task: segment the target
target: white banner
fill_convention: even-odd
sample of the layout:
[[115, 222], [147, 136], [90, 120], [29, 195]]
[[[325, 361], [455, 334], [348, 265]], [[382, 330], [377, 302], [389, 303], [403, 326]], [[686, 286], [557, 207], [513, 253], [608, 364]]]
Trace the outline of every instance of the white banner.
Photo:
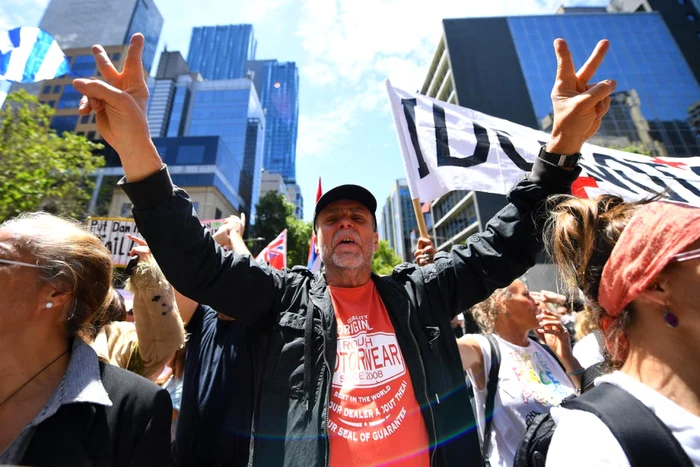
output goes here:
[[[439, 101], [420, 94], [408, 93], [392, 87], [387, 79], [386, 85], [412, 199], [419, 198], [423, 202], [432, 201], [453, 190], [471, 190], [502, 194], [506, 194], [531, 167], [542, 145], [550, 138], [549, 134], [465, 108]], [[674, 158], [656, 158], [585, 144], [579, 164], [583, 170], [571, 189], [576, 196], [593, 197], [602, 193], [616, 194], [628, 200], [642, 199], [667, 190], [671, 200], [700, 206], [700, 157]]]
[[87, 227], [90, 232], [101, 238], [107, 249], [112, 252], [114, 265], [123, 267], [126, 266], [129, 260], [129, 251], [134, 247], [134, 242], [126, 236], [128, 234], [139, 237], [138, 229], [134, 220], [125, 218], [112, 218], [88, 217], [87, 222]]
[[[128, 264], [130, 251], [134, 246], [134, 242], [125, 235], [129, 234], [141, 238], [134, 219], [128, 218], [88, 217], [87, 222], [87, 230], [100, 238], [113, 256], [113, 262], [115, 266], [124, 267]], [[213, 235], [223, 223], [225, 219], [201, 220], [203, 226]]]

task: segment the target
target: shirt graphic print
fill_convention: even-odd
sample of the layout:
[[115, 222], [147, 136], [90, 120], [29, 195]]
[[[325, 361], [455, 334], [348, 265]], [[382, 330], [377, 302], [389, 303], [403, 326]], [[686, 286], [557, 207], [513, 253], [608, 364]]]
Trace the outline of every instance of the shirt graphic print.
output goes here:
[[337, 321], [338, 335], [336, 364], [333, 375], [329, 413], [329, 431], [331, 443], [331, 465], [419, 465], [424, 466], [429, 464], [428, 435], [407, 369], [390, 319], [373, 282], [369, 282], [361, 287], [351, 288], [329, 287]]

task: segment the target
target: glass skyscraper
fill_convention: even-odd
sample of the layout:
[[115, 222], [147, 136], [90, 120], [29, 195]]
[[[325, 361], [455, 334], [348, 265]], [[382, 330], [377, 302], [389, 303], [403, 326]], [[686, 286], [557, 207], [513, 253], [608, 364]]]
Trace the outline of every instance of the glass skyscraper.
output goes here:
[[38, 27], [53, 35], [62, 49], [88, 48], [95, 44], [114, 46], [128, 44], [132, 33], [141, 32], [145, 37], [145, 46], [143, 54], [144, 67], [150, 71], [163, 25], [163, 18], [153, 0], [51, 0]]
[[195, 27], [192, 32], [187, 61], [191, 71], [198, 72], [207, 80], [219, 80], [243, 78], [245, 74], [245, 61], [254, 60], [257, 46], [257, 42], [254, 37], [253, 26], [249, 24], [236, 25]]
[[700, 148], [688, 121], [688, 107], [700, 99], [700, 87], [661, 16], [656, 13], [609, 13], [519, 17], [506, 18], [536, 116], [542, 123], [552, 111], [550, 96], [556, 62], [551, 43], [559, 36], [567, 40], [577, 68], [583, 64], [600, 38], [608, 38], [611, 43], [610, 50], [591, 83], [599, 79], [612, 78], [618, 82], [610, 112], [604, 117], [603, 137], [624, 137], [628, 142], [642, 144], [659, 156], [687, 156], [700, 154]]
[[391, 192], [384, 205], [381, 212], [381, 220], [378, 229], [380, 239], [388, 241], [391, 247], [403, 261], [413, 262], [413, 247], [411, 243], [411, 232], [418, 229], [417, 223], [408, 186], [406, 179], [398, 179], [395, 182]]
[[[224, 176], [229, 177], [235, 172], [240, 174], [240, 183], [235, 187], [245, 202], [251, 225], [255, 219], [255, 208], [259, 198], [264, 146], [265, 116], [252, 81], [248, 79], [205, 81], [192, 83], [183, 136], [220, 136], [233, 156], [230, 164], [224, 164], [221, 169]], [[176, 91], [175, 99], [179, 99]], [[175, 126], [171, 120], [171, 128]]]
[[263, 167], [267, 172], [278, 173], [282, 175], [285, 182], [289, 184], [296, 182], [296, 146], [298, 129], [299, 97], [299, 81], [298, 70], [294, 62], [278, 62], [273, 59], [263, 61], [251, 61], [246, 64], [247, 69], [253, 71], [253, 80], [261, 98], [261, 102], [266, 114], [265, 152], [263, 162]]

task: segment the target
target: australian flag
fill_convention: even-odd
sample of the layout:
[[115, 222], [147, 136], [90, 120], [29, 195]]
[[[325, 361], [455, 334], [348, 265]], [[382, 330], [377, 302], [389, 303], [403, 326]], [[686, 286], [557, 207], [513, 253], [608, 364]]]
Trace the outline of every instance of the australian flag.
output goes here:
[[52, 36], [36, 27], [21, 27], [6, 31], [0, 31], [0, 80], [21, 83], [31, 83], [54, 78], [70, 73], [70, 63]]
[[260, 252], [256, 258], [258, 262], [264, 261], [268, 263], [273, 267], [280, 270], [285, 269], [287, 265], [287, 229], [285, 229], [271, 242]]

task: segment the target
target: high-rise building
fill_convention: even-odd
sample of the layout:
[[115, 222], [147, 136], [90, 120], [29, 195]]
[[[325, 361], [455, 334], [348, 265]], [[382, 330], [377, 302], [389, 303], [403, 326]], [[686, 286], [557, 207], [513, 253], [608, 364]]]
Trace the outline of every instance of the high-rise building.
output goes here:
[[53, 35], [62, 49], [88, 48], [95, 44], [101, 44], [105, 46], [113, 46], [127, 44], [134, 33], [139, 32], [145, 36], [145, 45], [143, 55], [144, 66], [149, 72], [153, 63], [163, 24], [163, 18], [153, 0], [51, 0], [40, 22], [39, 27]]
[[161, 55], [156, 76], [148, 79], [148, 84], [150, 95], [147, 110], [147, 115], [151, 137], [172, 137], [184, 135], [184, 122], [182, 118], [183, 112], [186, 116], [186, 110], [189, 103], [189, 97], [191, 90], [191, 83], [203, 80], [198, 73], [190, 71], [187, 63], [179, 52], [164, 51]]
[[52, 80], [47, 80], [40, 83], [25, 85], [13, 85], [12, 90], [23, 87], [30, 93], [38, 95], [39, 100], [55, 109], [56, 113], [50, 125], [58, 131], [73, 131], [95, 141], [101, 138], [95, 124], [94, 116], [78, 116], [78, 106], [81, 96], [72, 86], [72, 80], [77, 77], [90, 77], [98, 74], [91, 50], [92, 44], [102, 44], [117, 68], [122, 68], [130, 38], [136, 32], [144, 33], [145, 38], [143, 61], [146, 71], [151, 69], [163, 24], [163, 19], [153, 0], [106, 0], [98, 2], [91, 0], [51, 0], [38, 26], [53, 35], [71, 63], [71, 74]]
[[274, 60], [250, 61], [246, 63], [246, 68], [250, 74], [261, 98], [262, 105], [265, 110], [266, 120], [265, 150], [263, 165], [267, 172], [281, 173], [286, 183], [296, 183], [296, 146], [298, 129], [299, 97], [299, 81], [298, 70], [294, 62], [278, 62]]
[[641, 13], [654, 11], [658, 13], [665, 23], [698, 82], [700, 82], [700, 53], [698, 52], [700, 36], [700, 0], [612, 0], [608, 6], [609, 11], [629, 13], [635, 12]]
[[[96, 65], [90, 48], [65, 49], [64, 52], [71, 64], [71, 74], [56, 79], [39, 82], [38, 97], [39, 101], [55, 109], [55, 114], [52, 119], [50, 125], [59, 132], [69, 131], [85, 136], [92, 141], [102, 139], [97, 129], [94, 114], [83, 116], [78, 115], [78, 108], [82, 95], [72, 85], [73, 79], [77, 77], [91, 77], [97, 74]], [[121, 68], [125, 59], [127, 47], [126, 45], [105, 46], [105, 51], [117, 68]]]
[[254, 60], [257, 46], [257, 42], [254, 37], [252, 24], [240, 24], [237, 25], [194, 27], [192, 32], [187, 61], [191, 70], [200, 73], [207, 80], [222, 80], [242, 78], [245, 76], [245, 61]]
[[697, 139], [700, 140], [700, 100], [691, 105], [688, 110], [689, 116], [689, 121]]
[[289, 202], [287, 188], [281, 175], [277, 173], [270, 173], [263, 171], [261, 178], [260, 198], [263, 198], [267, 193], [272, 192], [276, 192], [283, 195]]
[[[237, 165], [237, 161], [221, 137], [217, 136], [153, 138], [154, 143], [163, 161], [168, 165], [168, 169], [175, 184], [186, 189], [192, 200], [194, 208], [201, 219], [217, 219], [239, 214], [245, 204], [237, 189], [240, 182], [241, 167]], [[115, 217], [131, 217], [131, 202], [120, 188], [113, 189], [123, 173], [118, 157], [114, 150], [108, 147], [105, 152], [106, 167], [98, 170], [98, 185], [110, 192], [104, 197], [102, 209], [93, 205], [93, 213]]]
[[255, 222], [255, 210], [259, 197], [264, 145], [265, 117], [252, 81], [246, 78], [241, 79], [192, 82], [186, 113], [179, 118], [185, 118], [182, 136], [220, 136], [232, 154], [236, 164], [223, 170], [225, 175], [237, 169], [240, 173], [240, 185], [236, 188], [245, 202], [246, 209], [251, 225]]
[[302, 195], [300, 186], [295, 183], [286, 183], [287, 192], [287, 196], [290, 203], [294, 205], [295, 209], [294, 212], [297, 219], [303, 219], [304, 204], [304, 200]]
[[[596, 76], [616, 79], [619, 99], [616, 110], [605, 116], [604, 128], [627, 133], [620, 136], [645, 143], [652, 152], [661, 146], [668, 156], [696, 155], [700, 150], [688, 123], [688, 106], [700, 99], [700, 87], [690, 67], [659, 12], [607, 13], [578, 9], [557, 15], [511, 17], [448, 19], [443, 21], [443, 34], [421, 90], [423, 94], [537, 129], [552, 111], [550, 97], [556, 65], [552, 43], [557, 36], [566, 39], [577, 67], [582, 66], [600, 38], [610, 39], [611, 47]], [[503, 196], [481, 193], [447, 194], [433, 203], [434, 233], [438, 249], [443, 250], [463, 241], [496, 213], [505, 202]], [[539, 264], [531, 274], [532, 286], [551, 287], [554, 283], [551, 268]]]
[[381, 211], [381, 218], [378, 230], [380, 239], [388, 241], [391, 247], [403, 261], [413, 262], [413, 247], [410, 234], [418, 229], [408, 185], [406, 179], [397, 179]]

